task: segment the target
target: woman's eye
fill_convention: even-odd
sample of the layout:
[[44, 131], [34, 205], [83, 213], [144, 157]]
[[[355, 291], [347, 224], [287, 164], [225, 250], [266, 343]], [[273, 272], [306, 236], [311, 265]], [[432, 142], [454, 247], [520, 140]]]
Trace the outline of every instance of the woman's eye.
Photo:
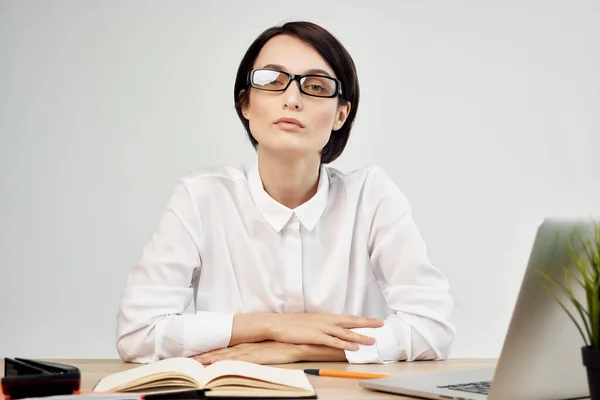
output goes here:
[[321, 91], [325, 89], [322, 86], [318, 85], [309, 85], [308, 88], [309, 90], [314, 91]]
[[274, 86], [280, 86], [285, 84], [279, 80], [273, 80], [269, 82], [268, 81], [267, 85]]

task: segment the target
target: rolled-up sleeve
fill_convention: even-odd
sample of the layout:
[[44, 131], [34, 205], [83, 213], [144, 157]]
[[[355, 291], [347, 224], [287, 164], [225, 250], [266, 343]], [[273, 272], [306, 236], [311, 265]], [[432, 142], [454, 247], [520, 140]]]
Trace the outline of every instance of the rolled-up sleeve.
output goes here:
[[120, 301], [117, 317], [116, 347], [119, 355], [124, 361], [146, 363], [165, 358], [194, 355], [218, 348], [227, 347], [230, 339], [234, 314], [200, 311], [189, 313], [184, 313], [193, 300], [194, 290], [192, 283], [194, 275], [200, 273], [201, 261], [197, 243], [202, 234], [201, 220], [184, 182], [179, 182], [169, 202], [149, 243], [145, 246], [141, 259], [130, 271]]
[[413, 220], [409, 202], [396, 185], [380, 168], [374, 168], [365, 184], [365, 193], [369, 194], [365, 210], [370, 225], [369, 240], [369, 248], [371, 264], [376, 277], [382, 284], [387, 305], [392, 312], [386, 319], [384, 327], [363, 329], [361, 333], [375, 337], [376, 343], [368, 346], [360, 345], [359, 350], [346, 353], [349, 362], [362, 363], [444, 359], [448, 357], [454, 337], [455, 329], [450, 320], [454, 304], [450, 294], [448, 281], [440, 270], [433, 266], [428, 257], [425, 243]]

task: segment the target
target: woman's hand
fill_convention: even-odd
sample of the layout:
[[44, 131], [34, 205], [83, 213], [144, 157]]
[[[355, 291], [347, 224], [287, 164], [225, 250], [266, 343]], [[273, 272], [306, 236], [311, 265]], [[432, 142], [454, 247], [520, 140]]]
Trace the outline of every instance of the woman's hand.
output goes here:
[[231, 347], [216, 350], [192, 357], [204, 365], [208, 365], [223, 360], [238, 360], [261, 364], [280, 364], [293, 363], [299, 361], [302, 357], [302, 349], [295, 345], [270, 341], [255, 343], [244, 343]]
[[322, 345], [343, 350], [357, 350], [359, 346], [355, 343], [370, 345], [374, 343], [374, 339], [351, 331], [352, 328], [371, 327], [375, 328], [383, 326], [384, 322], [380, 319], [325, 313], [297, 313], [293, 314], [271, 313], [249, 313], [247, 314], [236, 314], [233, 319], [232, 335], [228, 346], [232, 347], [244, 343], [255, 343], [269, 340], [284, 343]]
[[282, 314], [272, 313], [265, 315], [267, 327], [267, 339], [279, 342], [297, 344], [307, 344], [320, 345], [343, 350], [358, 350], [357, 343], [368, 345], [375, 343], [376, 339], [353, 332], [349, 329], [364, 327], [381, 327], [384, 323], [381, 319], [361, 317], [350, 315], [340, 315], [325, 313], [312, 313]]

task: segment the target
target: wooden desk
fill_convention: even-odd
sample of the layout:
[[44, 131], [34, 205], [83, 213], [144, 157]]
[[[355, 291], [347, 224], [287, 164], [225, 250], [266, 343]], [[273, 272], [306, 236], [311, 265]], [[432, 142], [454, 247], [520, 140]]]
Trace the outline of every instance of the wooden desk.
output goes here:
[[[388, 374], [392, 376], [397, 375], [407, 375], [425, 373], [454, 371], [488, 367], [496, 365], [497, 359], [451, 359], [446, 361], [418, 362], [402, 362], [383, 365], [379, 364], [368, 364], [364, 365], [341, 363], [319, 363], [313, 362], [279, 365], [279, 367], [297, 369], [313, 368], [336, 369]], [[406, 397], [378, 392], [360, 388], [356, 379], [324, 377], [308, 376], [316, 391], [320, 400], [339, 399], [380, 399], [384, 398], [397, 399], [413, 399]], [[135, 367], [140, 364], [124, 363], [120, 360], [106, 359], [52, 359], [51, 361], [72, 365], [80, 369], [82, 376], [82, 389], [91, 390], [100, 379], [110, 374]], [[4, 376], [4, 362], [0, 358], [0, 376]]]

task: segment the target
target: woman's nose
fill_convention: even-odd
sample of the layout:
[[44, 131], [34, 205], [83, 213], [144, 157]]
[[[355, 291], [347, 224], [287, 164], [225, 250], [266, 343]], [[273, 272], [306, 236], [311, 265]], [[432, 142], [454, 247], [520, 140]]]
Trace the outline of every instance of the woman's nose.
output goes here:
[[300, 110], [302, 107], [302, 102], [301, 93], [299, 89], [299, 83], [296, 81], [292, 81], [284, 93], [285, 101], [285, 106], [291, 109]]

